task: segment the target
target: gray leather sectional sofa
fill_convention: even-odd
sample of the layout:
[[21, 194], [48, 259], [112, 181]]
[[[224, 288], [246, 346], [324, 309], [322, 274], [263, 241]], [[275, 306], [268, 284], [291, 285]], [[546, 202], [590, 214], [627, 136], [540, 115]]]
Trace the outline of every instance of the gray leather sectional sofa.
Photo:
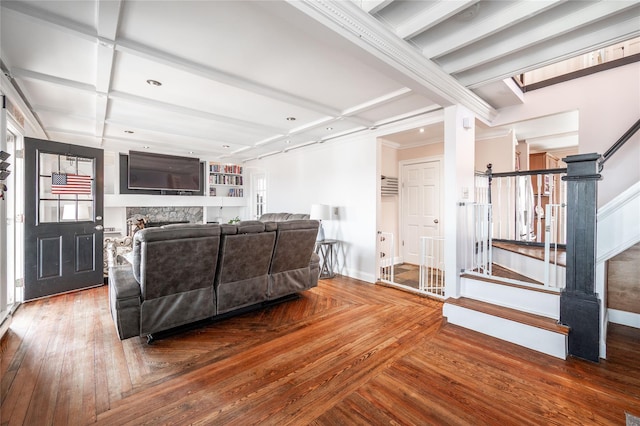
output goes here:
[[313, 250], [319, 223], [305, 215], [276, 214], [265, 215], [258, 221], [244, 221], [237, 224], [180, 224], [140, 230], [134, 236], [131, 264], [111, 266], [109, 270], [109, 290], [110, 308], [120, 339], [153, 334], [250, 307], [257, 307], [316, 286], [318, 282], [319, 260]]

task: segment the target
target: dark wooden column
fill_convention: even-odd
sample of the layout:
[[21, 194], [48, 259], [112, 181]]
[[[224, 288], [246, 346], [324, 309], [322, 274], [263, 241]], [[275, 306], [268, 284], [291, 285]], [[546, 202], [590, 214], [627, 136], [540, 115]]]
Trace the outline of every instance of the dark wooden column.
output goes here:
[[598, 169], [599, 153], [569, 156], [563, 159], [567, 166], [567, 175], [563, 178], [567, 183], [567, 227], [566, 268], [566, 286], [561, 295], [560, 304], [560, 322], [570, 327], [568, 342], [568, 350], [570, 355], [596, 362], [599, 362], [600, 316], [600, 300], [595, 292], [596, 246], [597, 181], [601, 179]]

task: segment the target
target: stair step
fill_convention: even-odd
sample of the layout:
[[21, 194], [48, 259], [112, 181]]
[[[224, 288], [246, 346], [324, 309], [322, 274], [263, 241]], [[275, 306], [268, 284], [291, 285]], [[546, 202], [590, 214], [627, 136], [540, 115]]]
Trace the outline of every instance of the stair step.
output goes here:
[[498, 284], [513, 287], [534, 291], [543, 293], [554, 294], [558, 294], [558, 289], [554, 289], [546, 287], [541, 284], [537, 284], [529, 283], [534, 285], [519, 284], [511, 281], [507, 281], [500, 279], [504, 277], [483, 275], [479, 275], [466, 273], [463, 273], [459, 276], [469, 278], [475, 280]]
[[569, 327], [560, 324], [555, 320], [550, 318], [492, 304], [468, 298], [463, 297], [459, 298], [447, 298], [444, 303], [472, 310], [527, 325], [567, 336], [569, 332]]
[[[511, 243], [500, 241], [493, 241], [491, 246], [509, 251], [538, 260], [544, 261], [544, 246], [534, 246]], [[558, 265], [562, 266], [566, 266], [566, 250], [558, 247]]]

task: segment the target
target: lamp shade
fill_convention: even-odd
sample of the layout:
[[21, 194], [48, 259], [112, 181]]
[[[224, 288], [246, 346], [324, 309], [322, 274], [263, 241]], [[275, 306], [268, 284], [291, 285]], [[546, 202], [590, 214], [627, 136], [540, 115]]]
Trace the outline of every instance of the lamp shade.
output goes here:
[[311, 206], [310, 219], [315, 220], [330, 220], [330, 206], [323, 204], [314, 204]]

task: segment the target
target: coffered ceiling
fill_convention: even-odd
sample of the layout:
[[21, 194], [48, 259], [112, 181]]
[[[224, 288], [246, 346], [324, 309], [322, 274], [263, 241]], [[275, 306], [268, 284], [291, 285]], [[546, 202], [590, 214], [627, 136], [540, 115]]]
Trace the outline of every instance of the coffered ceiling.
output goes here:
[[1, 1], [1, 60], [6, 75], [2, 82], [21, 94], [36, 120], [30, 128], [31, 136], [119, 151], [147, 149], [151, 151], [231, 161], [261, 157], [360, 132], [457, 103], [464, 104], [489, 124], [499, 107], [523, 101], [508, 81], [509, 76], [639, 35], [640, 6], [637, 1], [352, 1], [142, 1], [98, 0], [70, 1]]

